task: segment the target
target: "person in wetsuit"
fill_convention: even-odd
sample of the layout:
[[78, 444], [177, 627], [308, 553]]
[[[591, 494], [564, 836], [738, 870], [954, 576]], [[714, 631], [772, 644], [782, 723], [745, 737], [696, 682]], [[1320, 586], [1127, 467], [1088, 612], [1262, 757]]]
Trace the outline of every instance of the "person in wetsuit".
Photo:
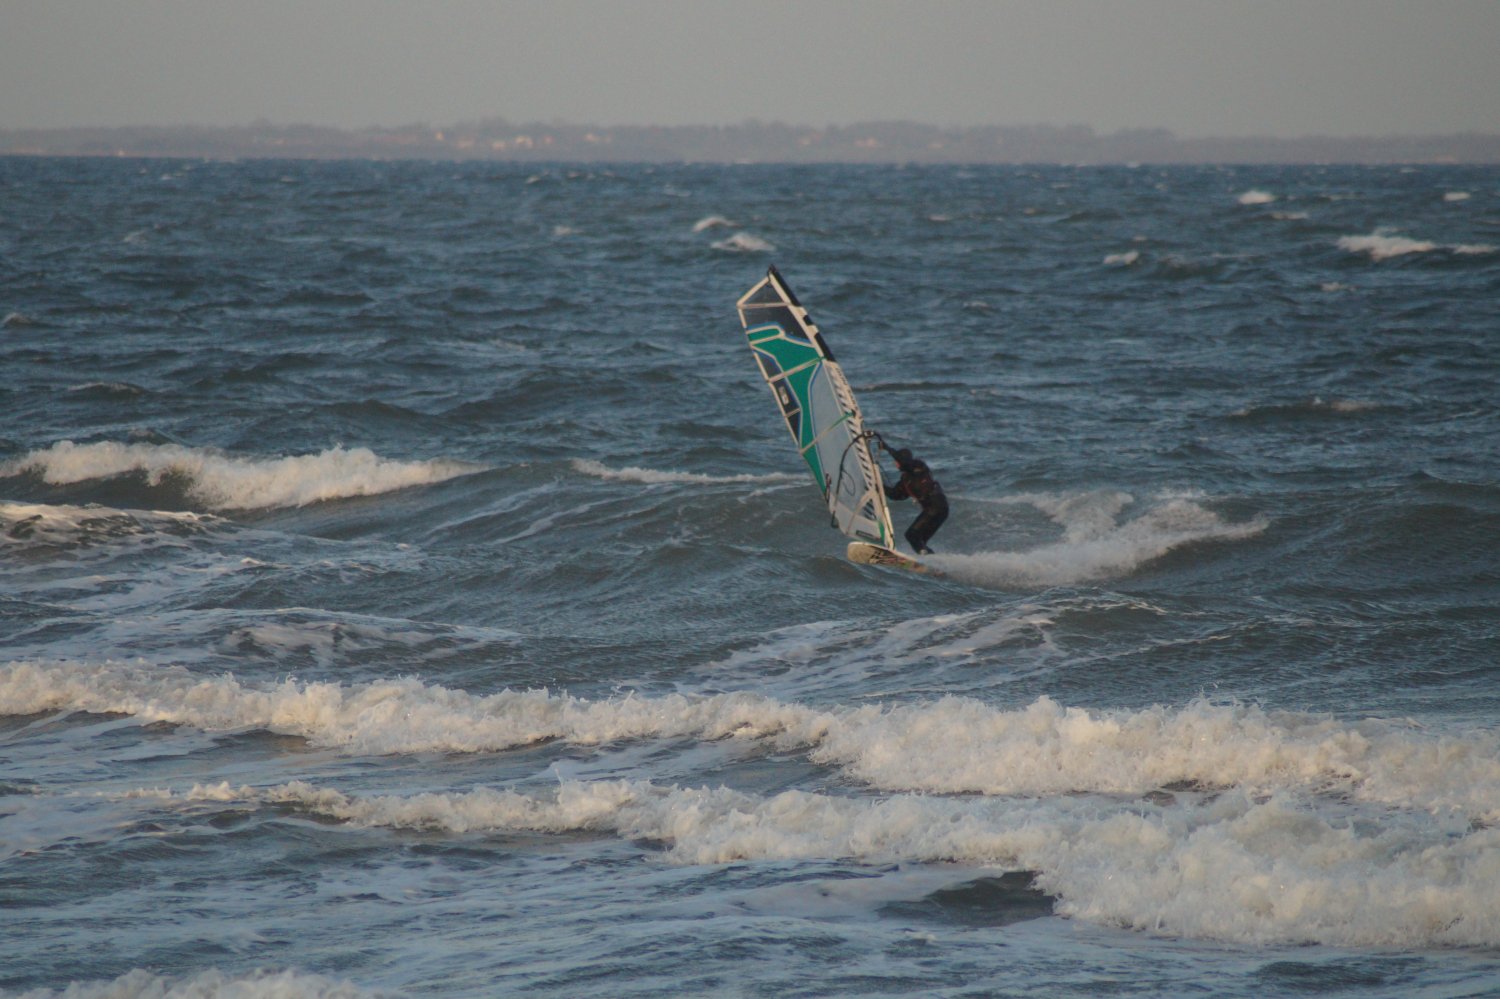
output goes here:
[[895, 484], [883, 483], [886, 496], [890, 499], [914, 499], [922, 510], [905, 532], [906, 540], [916, 554], [934, 554], [927, 543], [946, 520], [949, 512], [947, 500], [940, 484], [932, 477], [931, 470], [925, 462], [915, 457], [909, 449], [892, 450], [882, 439], [877, 438], [881, 447], [894, 459], [901, 476]]

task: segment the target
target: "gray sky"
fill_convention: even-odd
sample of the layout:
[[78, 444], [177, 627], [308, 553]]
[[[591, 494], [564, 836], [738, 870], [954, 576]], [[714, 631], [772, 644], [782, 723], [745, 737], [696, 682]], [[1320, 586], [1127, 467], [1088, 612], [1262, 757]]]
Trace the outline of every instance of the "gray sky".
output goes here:
[[905, 118], [945, 125], [1084, 124], [1105, 132], [1134, 127], [1167, 127], [1184, 136], [1500, 132], [1500, 0], [799, 0], [383, 0], [0, 0], [0, 127], [148, 124], [245, 124], [255, 120], [349, 126], [449, 123], [490, 117], [583, 124], [729, 124], [750, 118], [815, 125]]

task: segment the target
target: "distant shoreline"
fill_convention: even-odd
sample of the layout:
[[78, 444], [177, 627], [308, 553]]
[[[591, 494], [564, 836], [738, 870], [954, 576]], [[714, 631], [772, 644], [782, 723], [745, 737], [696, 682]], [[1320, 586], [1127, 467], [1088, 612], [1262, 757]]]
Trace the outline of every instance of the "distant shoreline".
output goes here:
[[164, 126], [25, 129], [0, 129], [0, 155], [231, 159], [321, 159], [611, 163], [767, 163], [1013, 165], [1196, 165], [1219, 164], [1270, 165], [1479, 165], [1500, 164], [1500, 135], [1473, 133], [1427, 136], [1182, 138], [1165, 129], [1140, 129], [1101, 134], [1086, 126], [1027, 125], [947, 128], [910, 122], [878, 122], [819, 128], [752, 121], [730, 126], [588, 126], [557, 123], [514, 124], [498, 119], [444, 126], [413, 125], [352, 130], [310, 125]]

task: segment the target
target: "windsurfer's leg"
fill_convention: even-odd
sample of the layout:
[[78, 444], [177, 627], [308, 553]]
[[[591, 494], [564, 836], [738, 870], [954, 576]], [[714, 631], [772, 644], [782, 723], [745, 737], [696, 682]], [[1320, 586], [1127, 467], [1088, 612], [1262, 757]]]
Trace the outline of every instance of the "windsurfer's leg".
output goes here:
[[924, 511], [914, 520], [905, 533], [906, 540], [916, 554], [933, 554], [932, 549], [926, 544], [946, 520], [947, 509], [936, 511]]

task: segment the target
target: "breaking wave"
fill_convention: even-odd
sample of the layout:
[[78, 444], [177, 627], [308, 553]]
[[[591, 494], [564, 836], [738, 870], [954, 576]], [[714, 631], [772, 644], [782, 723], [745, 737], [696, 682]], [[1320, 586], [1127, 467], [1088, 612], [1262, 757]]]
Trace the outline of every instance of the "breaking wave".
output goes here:
[[575, 470], [584, 474], [608, 480], [636, 482], [646, 484], [668, 484], [775, 483], [801, 481], [802, 477], [787, 473], [743, 474], [721, 476], [699, 473], [654, 470], [634, 466], [612, 469], [597, 461], [589, 459], [574, 459], [571, 464]]
[[700, 219], [693, 225], [692, 230], [695, 233], [700, 233], [713, 228], [724, 227], [733, 227], [734, 223], [720, 215], [711, 215]]
[[300, 506], [332, 499], [375, 494], [436, 482], [481, 470], [482, 466], [450, 459], [410, 462], [382, 458], [366, 448], [334, 447], [316, 454], [273, 458], [234, 457], [213, 449], [167, 444], [102, 442], [85, 444], [64, 441], [0, 465], [0, 476], [35, 474], [48, 484], [63, 485], [130, 474], [143, 475], [151, 486], [180, 481], [188, 498], [215, 510], [249, 509]]
[[114, 542], [127, 537], [154, 538], [164, 535], [183, 536], [200, 532], [216, 520], [211, 516], [188, 512], [136, 511], [128, 512], [100, 506], [29, 504], [0, 501], [0, 546], [30, 545], [51, 548], [77, 548]]
[[1084, 792], [1143, 794], [1170, 786], [1237, 787], [1260, 794], [1286, 790], [1335, 790], [1348, 799], [1500, 823], [1500, 742], [1490, 733], [1436, 736], [1405, 722], [1376, 719], [1348, 722], [1318, 715], [1196, 700], [1184, 706], [1105, 711], [1063, 706], [1044, 696], [1023, 707], [1002, 707], [955, 696], [917, 704], [816, 708], [749, 692], [706, 695], [622, 696], [598, 701], [537, 689], [477, 695], [408, 678], [359, 684], [312, 682], [245, 683], [228, 674], [203, 677], [179, 668], [116, 663], [12, 662], [0, 668], [0, 706], [13, 716], [59, 711], [130, 715], [143, 723], [166, 722], [212, 731], [266, 730], [353, 753], [464, 752], [498, 751], [556, 739], [579, 745], [666, 738], [763, 740], [780, 752], [805, 752], [814, 763], [834, 766], [871, 788], [945, 794], [1036, 795]]
[[1461, 255], [1481, 255], [1495, 252], [1496, 246], [1485, 244], [1461, 244], [1447, 245], [1395, 235], [1390, 235], [1378, 231], [1369, 235], [1341, 237], [1338, 242], [1339, 247], [1350, 252], [1367, 254], [1376, 262], [1412, 254], [1425, 253], [1442, 250]]
[[136, 796], [172, 800], [288, 805], [358, 826], [434, 830], [442, 832], [590, 832], [664, 845], [666, 859], [679, 864], [722, 864], [740, 861], [849, 858], [864, 862], [956, 862], [1035, 872], [1037, 886], [1054, 896], [1058, 914], [1151, 932], [1256, 942], [1313, 942], [1348, 945], [1493, 945], [1500, 941], [1500, 894], [1492, 890], [1500, 871], [1500, 829], [1453, 827], [1418, 816], [1374, 825], [1284, 792], [1263, 798], [1240, 792], [1122, 804], [1081, 797], [1027, 801], [899, 795], [883, 799], [854, 798], [791, 790], [764, 798], [726, 788], [663, 787], [644, 781], [562, 781], [554, 793], [539, 795], [481, 787], [467, 792], [356, 796], [298, 781], [262, 789], [202, 784], [183, 794], [143, 789]]
[[1171, 499], [1122, 522], [1120, 516], [1135, 500], [1129, 493], [1104, 491], [1070, 495], [1025, 494], [1007, 498], [1004, 502], [1031, 505], [1065, 529], [1062, 540], [1022, 552], [997, 551], [933, 556], [928, 560], [956, 579], [982, 586], [1017, 587], [1068, 585], [1124, 576], [1176, 549], [1195, 543], [1240, 540], [1260, 534], [1267, 525], [1261, 517], [1244, 523], [1227, 523], [1212, 511], [1186, 498]]
[[214, 968], [183, 979], [166, 977], [145, 969], [136, 969], [111, 981], [75, 982], [60, 990], [38, 989], [21, 993], [16, 999], [360, 999], [390, 994], [362, 989], [348, 982], [291, 970], [277, 972], [259, 971], [243, 974], [227, 974]]
[[713, 249], [722, 251], [751, 253], [756, 252], [771, 252], [776, 249], [775, 245], [761, 238], [745, 232], [738, 232], [726, 239], [717, 241], [711, 244]]

